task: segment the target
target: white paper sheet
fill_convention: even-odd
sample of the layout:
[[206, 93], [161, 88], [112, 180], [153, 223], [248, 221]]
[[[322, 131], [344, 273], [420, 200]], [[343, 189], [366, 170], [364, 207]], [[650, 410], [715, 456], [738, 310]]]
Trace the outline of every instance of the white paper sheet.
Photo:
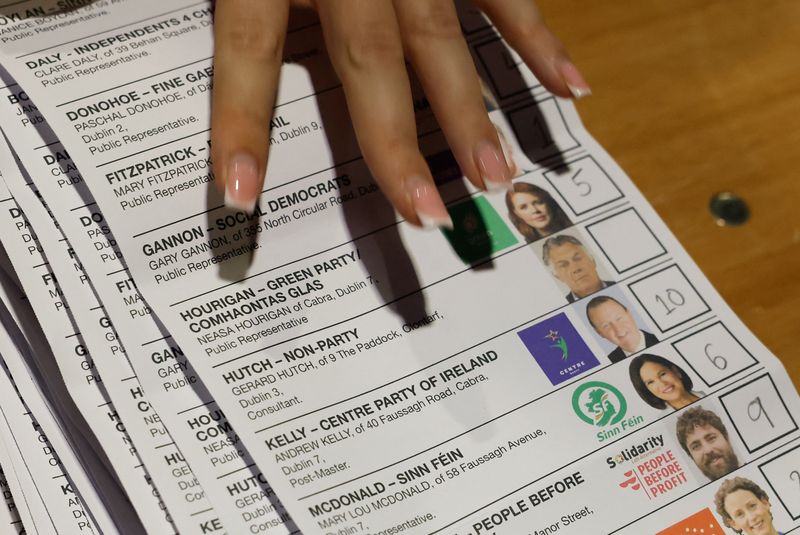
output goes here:
[[[133, 352], [125, 362], [121, 357], [122, 345], [115, 343], [104, 354], [110, 354], [114, 362], [98, 361], [102, 378], [119, 382], [139, 381], [140, 387], [124, 385], [122, 390], [108, 389], [112, 393], [131, 393], [118, 399], [117, 407], [126, 402], [132, 419], [142, 406], [156, 408], [156, 416], [148, 411], [144, 420], [163, 422], [178, 433], [155, 432], [150, 428], [133, 432], [155, 442], [148, 465], [160, 467], [151, 471], [162, 481], [159, 487], [174, 515], [180, 516], [181, 531], [200, 530], [222, 525], [234, 532], [271, 529], [278, 534], [294, 529], [281, 526], [287, 516], [260, 473], [251, 469], [253, 462], [247, 454], [237, 454], [239, 439], [203, 387], [177, 345], [152, 346], [152, 340], [161, 338], [161, 327], [150, 317], [149, 308], [139, 294], [120, 258], [114, 238], [65, 152], [56, 145], [43, 141], [36, 130], [29, 128], [25, 131], [32, 146], [46, 145], [59, 155], [42, 159], [40, 154], [31, 160], [31, 169], [45, 177], [53, 177], [54, 170], [61, 178], [41, 181], [41, 194], [70, 240], [69, 244], [50, 243], [67, 263], [73, 262], [67, 257], [76, 253], [93, 284], [107, 296], [101, 311], [96, 303], [84, 305], [84, 313], [75, 313], [76, 320], [101, 313], [114, 321], [112, 326], [126, 347], [133, 347]], [[68, 273], [58, 277], [71, 308], [95, 299], [74, 275], [68, 280], [72, 267], [51, 263], [54, 270], [58, 265]], [[9, 186], [26, 212], [39, 204], [19, 174], [8, 173]], [[79, 326], [84, 338], [107, 346], [107, 329], [93, 320]], [[15, 92], [12, 86], [5, 95], [3, 112], [10, 122], [20, 123], [24, 113], [19, 105], [11, 105]], [[44, 228], [43, 236], [54, 236], [60, 233], [39, 209], [33, 228]], [[209, 485], [215, 510], [210, 508], [204, 498]], [[116, 367], [103, 371], [103, 365]], [[179, 460], [184, 468], [173, 466]], [[183, 459], [193, 468], [190, 472]], [[194, 410], [191, 417], [183, 415]]]
[[[343, 116], [344, 100], [318, 50], [299, 53], [290, 34], [275, 118], [267, 187], [254, 218], [223, 208], [208, 174], [208, 80], [211, 51], [207, 4], [103, 2], [71, 16], [93, 17], [91, 28], [79, 23], [15, 39], [2, 49], [4, 65], [44, 115], [77, 166], [109, 224], [138, 287], [195, 369], [304, 533], [636, 533], [677, 530], [686, 522], [723, 523], [712, 502], [722, 480], [741, 475], [766, 491], [773, 521], [784, 532], [797, 525], [800, 491], [792, 480], [798, 460], [797, 395], [779, 362], [738, 321], [622, 171], [585, 132], [571, 104], [548, 95], [479, 18], [467, 29], [473, 50], [501, 108], [490, 114], [508, 142], [521, 175], [514, 181], [533, 184], [548, 193], [567, 220], [546, 255], [555, 268], [544, 264], [544, 238], [529, 244], [510, 220], [503, 196], [479, 193], [456, 179], [440, 131], [420, 113], [420, 143], [437, 174], [458, 230], [452, 235], [420, 231], [394, 218], [359, 158]], [[630, 363], [605, 324], [596, 329], [587, 318], [587, 304], [600, 294], [623, 304], [649, 353], [665, 358], [691, 404], [674, 410], [637, 392], [630, 378]], [[675, 431], [690, 415], [719, 417], [716, 436], [724, 439], [723, 454], [696, 457], [707, 437], [684, 449]]]

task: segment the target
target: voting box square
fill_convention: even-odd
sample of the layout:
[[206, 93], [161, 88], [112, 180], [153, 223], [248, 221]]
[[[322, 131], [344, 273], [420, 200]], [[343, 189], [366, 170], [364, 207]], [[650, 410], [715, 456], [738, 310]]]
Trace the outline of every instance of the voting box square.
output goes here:
[[544, 173], [545, 177], [573, 212], [577, 215], [581, 215], [589, 211], [622, 198], [623, 195], [611, 178], [592, 157], [586, 156]]
[[623, 211], [588, 225], [586, 229], [614, 268], [621, 274], [666, 254], [666, 250], [639, 215], [632, 207]]
[[522, 93], [526, 93], [529, 89], [539, 86], [539, 82], [517, 53], [500, 40], [496, 39], [475, 47], [478, 58], [484, 69], [488, 74], [498, 100], [504, 99]]
[[573, 137], [568, 128], [555, 99], [549, 98], [538, 102], [529, 104], [508, 113], [510, 123], [520, 147], [527, 158], [534, 163], [559, 154], [562, 152], [579, 146], [578, 141]]
[[697, 375], [709, 386], [713, 386], [757, 364], [756, 360], [721, 322], [716, 322], [672, 343], [673, 346]]
[[465, 1], [458, 0], [455, 4], [461, 26], [465, 35], [471, 35], [491, 27], [491, 25], [485, 15], [476, 7]]
[[748, 452], [752, 453], [776, 441], [798, 429], [796, 422], [790, 414], [785, 404], [769, 374], [765, 374], [720, 396], [720, 400]]
[[760, 465], [759, 468], [777, 498], [794, 520], [800, 519], [800, 445], [799, 445]]
[[664, 332], [677, 327], [709, 311], [709, 307], [677, 265], [672, 265], [627, 285], [640, 304], [660, 330]]

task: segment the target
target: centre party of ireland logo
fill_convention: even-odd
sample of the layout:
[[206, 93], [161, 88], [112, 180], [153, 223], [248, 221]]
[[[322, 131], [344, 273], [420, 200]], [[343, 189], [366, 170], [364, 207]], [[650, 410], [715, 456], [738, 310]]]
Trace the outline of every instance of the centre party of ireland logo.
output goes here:
[[557, 385], [573, 378], [599, 365], [599, 361], [595, 357], [565, 313], [560, 313], [524, 329], [517, 333], [522, 342], [553, 385]]
[[580, 419], [591, 425], [599, 427], [611, 426], [618, 423], [624, 418], [627, 411], [627, 404], [625, 398], [619, 390], [610, 384], [598, 381], [589, 381], [577, 388], [573, 394], [572, 401], [573, 409]]

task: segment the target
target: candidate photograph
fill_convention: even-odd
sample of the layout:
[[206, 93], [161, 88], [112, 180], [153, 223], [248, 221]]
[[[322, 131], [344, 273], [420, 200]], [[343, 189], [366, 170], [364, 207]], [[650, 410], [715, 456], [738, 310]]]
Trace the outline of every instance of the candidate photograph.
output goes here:
[[703, 397], [705, 393], [693, 390], [693, 380], [683, 368], [663, 357], [653, 354], [643, 353], [631, 359], [629, 370], [630, 377], [632, 384], [642, 400], [652, 407], [663, 410], [669, 408], [677, 410], [687, 406]]
[[542, 249], [542, 260], [555, 279], [567, 287], [570, 291], [564, 296], [568, 303], [572, 303], [608, 287], [614, 284], [614, 281], [600, 275], [597, 262], [594, 256], [581, 240], [570, 234], [560, 234], [546, 239]]
[[679, 416], [676, 425], [677, 440], [683, 449], [691, 458], [700, 471], [710, 480], [715, 480], [740, 467], [739, 460], [731, 445], [728, 431], [721, 419], [716, 413], [700, 406], [688, 409]]
[[509, 219], [513, 225], [525, 239], [528, 244], [565, 229], [573, 224], [563, 210], [548, 191], [543, 188], [527, 182], [520, 181], [513, 184], [512, 188], [506, 193], [505, 200]]
[[714, 500], [717, 513], [721, 516], [726, 527], [730, 528], [734, 533], [748, 535], [785, 535], [776, 528], [769, 498], [766, 492], [757, 484], [751, 480], [743, 477], [736, 477], [724, 481], [717, 491]]
[[656, 344], [659, 340], [655, 335], [640, 328], [628, 307], [614, 297], [601, 295], [591, 299], [586, 308], [586, 317], [598, 335], [617, 347], [608, 354], [607, 358], [613, 363], [619, 362], [629, 356]]

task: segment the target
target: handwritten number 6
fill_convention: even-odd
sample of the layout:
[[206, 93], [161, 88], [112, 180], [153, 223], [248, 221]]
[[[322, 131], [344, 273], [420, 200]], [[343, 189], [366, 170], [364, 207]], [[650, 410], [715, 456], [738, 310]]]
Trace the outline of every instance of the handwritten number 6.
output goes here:
[[728, 364], [727, 360], [721, 355], [713, 355], [710, 353], [711, 343], [707, 343], [704, 348], [704, 352], [706, 356], [712, 363], [716, 367], [721, 370], [726, 369]]

